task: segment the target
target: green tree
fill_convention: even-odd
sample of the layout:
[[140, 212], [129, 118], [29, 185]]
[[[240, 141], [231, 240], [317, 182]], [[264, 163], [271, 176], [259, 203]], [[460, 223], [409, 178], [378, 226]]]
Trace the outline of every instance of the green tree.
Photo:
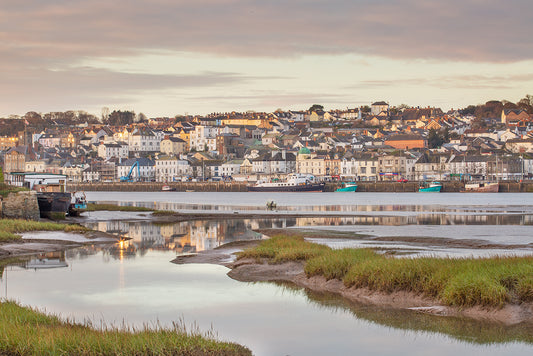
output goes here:
[[115, 126], [128, 125], [134, 123], [135, 117], [136, 117], [134, 112], [132, 111], [122, 111], [118, 110], [120, 111], [114, 111], [110, 114], [108, 118], [104, 123], [110, 125]]
[[517, 103], [517, 106], [520, 108], [524, 110], [529, 114], [533, 114], [533, 95], [530, 95], [528, 94]]
[[429, 148], [437, 148], [441, 146], [444, 142], [442, 138], [439, 134], [435, 129], [430, 129], [428, 136], [428, 144]]
[[397, 108], [400, 110], [408, 109], [412, 107], [411, 106], [406, 104], [402, 104], [404, 103], [400, 104]]
[[364, 113], [368, 113], [372, 111], [371, 110], [370, 106], [366, 105], [366, 106], [361, 107], [361, 111]]
[[313, 104], [309, 109], [310, 112], [317, 111], [323, 111], [324, 109], [325, 108], [321, 105], [317, 104]]

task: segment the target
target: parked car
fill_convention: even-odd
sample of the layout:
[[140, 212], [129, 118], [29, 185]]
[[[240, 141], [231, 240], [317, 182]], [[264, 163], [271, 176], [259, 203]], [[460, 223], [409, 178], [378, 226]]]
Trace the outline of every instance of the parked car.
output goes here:
[[396, 181], [399, 182], [403, 183], [408, 182], [408, 179], [404, 178], [401, 178]]

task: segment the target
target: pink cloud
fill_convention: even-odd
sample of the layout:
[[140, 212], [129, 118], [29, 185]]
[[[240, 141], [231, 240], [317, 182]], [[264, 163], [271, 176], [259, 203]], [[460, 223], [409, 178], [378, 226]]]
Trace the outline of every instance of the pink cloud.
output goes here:
[[429, 58], [483, 61], [510, 61], [533, 58], [533, 48], [527, 45], [532, 28], [530, 16], [533, 11], [533, 3], [526, 0], [497, 1], [455, 0], [436, 2], [421, 0], [387, 1], [352, 0], [312, 1], [293, 0], [279, 1], [236, 0], [220, 1], [125, 0], [109, 1], [19, 1], [7, 0], [1, 15], [1, 37], [11, 49], [29, 55], [55, 59], [76, 58], [80, 56], [114, 56], [128, 54], [148, 48], [194, 51], [224, 55], [284, 57], [306, 54], [339, 53], [361, 53], [396, 58]]

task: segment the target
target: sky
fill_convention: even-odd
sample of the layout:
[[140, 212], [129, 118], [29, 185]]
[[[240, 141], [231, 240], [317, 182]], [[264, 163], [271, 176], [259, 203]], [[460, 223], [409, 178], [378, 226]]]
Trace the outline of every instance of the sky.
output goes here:
[[2, 0], [0, 6], [0, 117], [32, 111], [44, 113], [52, 111], [81, 110], [100, 116], [104, 107], [114, 110], [132, 110], [150, 117], [237, 111], [305, 110], [314, 104], [322, 104], [326, 110], [352, 108], [383, 100], [391, 105], [434, 106], [445, 110], [502, 99], [514, 102], [533, 92], [533, 0], [326, 0], [190, 0]]

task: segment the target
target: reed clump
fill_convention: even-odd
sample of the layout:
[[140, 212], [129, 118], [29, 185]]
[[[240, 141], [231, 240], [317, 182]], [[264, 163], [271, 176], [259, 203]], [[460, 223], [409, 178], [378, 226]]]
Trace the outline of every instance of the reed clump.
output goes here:
[[0, 219], [0, 242], [19, 240], [21, 238], [18, 233], [33, 231], [54, 231], [77, 232], [82, 232], [89, 231], [89, 229], [80, 225], [74, 224], [64, 224], [52, 222], [43, 222], [30, 220], [16, 219]]
[[304, 269], [307, 276], [322, 276], [328, 279], [341, 279], [347, 287], [363, 288], [388, 293], [404, 291], [425, 295], [439, 300], [446, 305], [465, 307], [476, 306], [500, 307], [507, 303], [533, 302], [533, 257], [450, 258], [425, 257], [421, 258], [398, 258], [381, 254], [369, 249], [348, 249], [334, 250], [328, 247], [307, 242], [302, 237], [286, 236], [277, 236], [271, 240], [266, 240], [255, 248], [243, 252], [238, 258], [246, 257], [265, 258], [275, 263], [291, 260], [302, 260], [306, 262]]
[[190, 331], [181, 324], [177, 323], [171, 328], [157, 327], [151, 330], [147, 327], [136, 329], [130, 327], [122, 328], [110, 327], [95, 329], [90, 321], [80, 324], [61, 320], [57, 317], [52, 315], [46, 315], [40, 312], [20, 306], [13, 302], [1, 302], [0, 307], [0, 354], [7, 355], [192, 355], [251, 355], [250, 350], [238, 344], [217, 341], [211, 334], [203, 335], [198, 331]]
[[132, 212], [130, 211], [137, 212], [151, 212], [155, 210], [150, 208], [145, 207], [129, 206], [121, 206], [113, 204], [100, 204], [88, 203], [87, 206], [87, 211], [127, 211]]
[[300, 261], [309, 259], [320, 255], [329, 248], [326, 246], [306, 242], [303, 237], [295, 236], [288, 238], [282, 235], [277, 236], [273, 236], [269, 239], [265, 240], [257, 247], [245, 250], [239, 253], [239, 258], [253, 258], [257, 260], [266, 259], [273, 263], [278, 263], [290, 261]]

